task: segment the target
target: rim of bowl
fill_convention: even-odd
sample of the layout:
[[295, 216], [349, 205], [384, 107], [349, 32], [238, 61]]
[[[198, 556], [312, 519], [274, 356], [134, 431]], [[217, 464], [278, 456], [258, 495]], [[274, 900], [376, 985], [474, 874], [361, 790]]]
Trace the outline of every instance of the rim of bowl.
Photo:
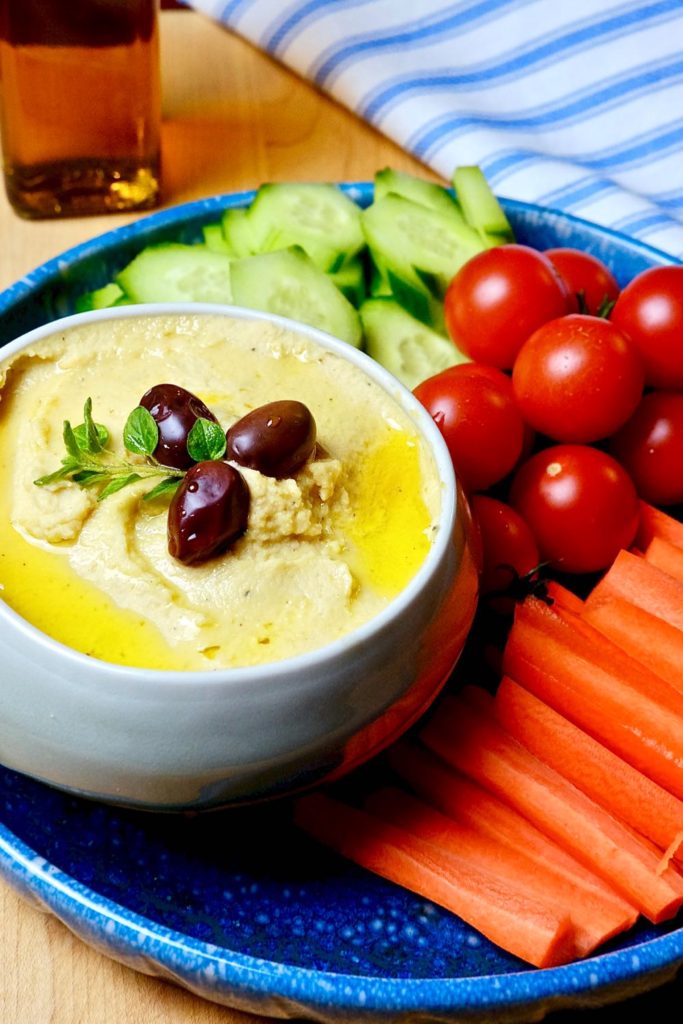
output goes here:
[[141, 668], [119, 664], [87, 655], [51, 637], [0, 599], [0, 627], [5, 623], [12, 629], [17, 629], [58, 658], [74, 661], [90, 671], [112, 675], [122, 682], [160, 684], [194, 682], [217, 685], [266, 683], [333, 660], [370, 641], [407, 608], [427, 586], [449, 546], [458, 511], [459, 500], [454, 469], [445, 441], [428, 412], [405, 385], [365, 353], [317, 328], [274, 314], [232, 305], [188, 303], [151, 303], [102, 309], [73, 314], [37, 327], [9, 342], [0, 349], [0, 363], [25, 348], [51, 336], [89, 323], [160, 316], [213, 316], [262, 321], [305, 336], [322, 348], [350, 362], [372, 379], [402, 408], [426, 443], [434, 461], [440, 484], [441, 498], [436, 534], [423, 563], [406, 585], [380, 612], [345, 635], [321, 646], [297, 655], [256, 665], [194, 670]]

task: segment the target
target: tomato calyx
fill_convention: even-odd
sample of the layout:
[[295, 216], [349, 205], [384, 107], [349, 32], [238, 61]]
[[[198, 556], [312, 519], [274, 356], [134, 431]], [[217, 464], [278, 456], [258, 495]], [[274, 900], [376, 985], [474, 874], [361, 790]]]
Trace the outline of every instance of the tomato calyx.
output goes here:
[[499, 563], [495, 569], [510, 573], [510, 582], [505, 586], [489, 592], [486, 596], [488, 602], [499, 602], [502, 597], [511, 600], [516, 604], [521, 603], [528, 597], [534, 596], [549, 606], [555, 602], [548, 590], [548, 571], [550, 567], [549, 562], [545, 561], [540, 563], [524, 574], [520, 574], [514, 566], [508, 563]]
[[581, 289], [573, 293], [576, 298], [578, 307], [577, 312], [582, 315], [593, 315], [602, 319], [609, 319], [610, 314], [616, 303], [616, 299], [610, 298], [608, 294], [604, 294], [597, 308], [593, 314], [591, 312], [586, 297], [585, 289]]

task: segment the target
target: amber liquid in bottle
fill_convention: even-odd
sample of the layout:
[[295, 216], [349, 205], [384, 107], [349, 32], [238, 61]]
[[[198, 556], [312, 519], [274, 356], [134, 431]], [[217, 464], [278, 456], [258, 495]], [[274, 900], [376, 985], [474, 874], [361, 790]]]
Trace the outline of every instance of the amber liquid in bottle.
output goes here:
[[149, 208], [157, 202], [159, 189], [160, 99], [157, 0], [0, 0], [0, 106], [5, 183], [9, 200], [20, 215], [31, 218], [73, 216]]

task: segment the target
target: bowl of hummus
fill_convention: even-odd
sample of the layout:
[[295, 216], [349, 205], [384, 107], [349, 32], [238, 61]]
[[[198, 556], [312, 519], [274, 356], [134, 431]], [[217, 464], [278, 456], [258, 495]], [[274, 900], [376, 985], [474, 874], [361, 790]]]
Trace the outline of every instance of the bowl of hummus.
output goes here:
[[70, 316], [24, 335], [0, 349], [0, 656], [3, 666], [3, 700], [0, 709], [0, 763], [80, 795], [151, 809], [206, 808], [289, 793], [341, 775], [384, 748], [422, 715], [447, 679], [462, 649], [475, 612], [477, 579], [470, 546], [468, 513], [441, 436], [426, 412], [408, 391], [363, 353], [316, 330], [253, 311], [196, 305], [124, 307]]

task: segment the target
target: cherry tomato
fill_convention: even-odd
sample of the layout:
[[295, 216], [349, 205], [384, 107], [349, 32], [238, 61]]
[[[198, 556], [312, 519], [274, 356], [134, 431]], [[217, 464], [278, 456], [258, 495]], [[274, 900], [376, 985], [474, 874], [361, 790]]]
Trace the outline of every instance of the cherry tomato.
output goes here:
[[555, 445], [536, 454], [519, 468], [511, 485], [510, 502], [526, 521], [534, 534], [543, 560], [548, 561], [553, 568], [572, 573], [581, 573], [602, 570], [610, 565], [620, 549], [630, 545], [635, 535], [639, 519], [639, 504], [635, 488], [629, 476], [619, 463], [607, 454], [588, 445]]
[[683, 387], [683, 266], [652, 268], [641, 273], [622, 291], [610, 316], [611, 321], [621, 330], [630, 337], [640, 350], [644, 363], [646, 384], [656, 387], [677, 389]]
[[515, 362], [512, 379], [515, 397], [523, 417], [536, 429], [557, 441], [591, 443], [607, 436], [620, 427], [634, 411], [642, 394], [644, 376], [640, 354], [631, 341], [608, 320], [586, 315], [573, 314], [545, 323], [523, 345]]
[[570, 293], [577, 298], [576, 307], [578, 312], [585, 312], [596, 316], [605, 308], [606, 304], [612, 304], [619, 296], [619, 285], [609, 269], [596, 256], [571, 248], [556, 248], [545, 251], [546, 257], [550, 260], [565, 282]]
[[483, 550], [483, 567], [480, 585], [482, 594], [504, 589], [513, 581], [515, 571], [519, 577], [531, 572], [540, 562], [538, 547], [529, 526], [515, 510], [505, 503], [485, 495], [474, 495], [471, 500], [473, 517], [479, 528]]
[[506, 245], [490, 249], [476, 255], [459, 270], [449, 285], [445, 297], [445, 319], [449, 335], [459, 349], [475, 360], [505, 369], [511, 368], [520, 346], [540, 325], [570, 311], [570, 297], [566, 286], [550, 261], [541, 253], [524, 245]]
[[654, 391], [645, 395], [631, 418], [611, 439], [610, 450], [628, 471], [641, 498], [653, 504], [668, 505], [683, 502], [683, 394], [663, 391]]
[[516, 465], [521, 453], [524, 430], [522, 418], [516, 405], [508, 381], [502, 384], [472, 371], [466, 363], [444, 371], [419, 384], [413, 393], [427, 409], [444, 437], [452, 458], [456, 473], [465, 491], [484, 490], [505, 477]]
[[[491, 381], [498, 387], [507, 391], [515, 402], [512, 379], [508, 374], [497, 368], [483, 363], [471, 362], [460, 366], [460, 373], [466, 373], [479, 377], [483, 377]], [[536, 438], [535, 429], [524, 419], [522, 448], [519, 459], [527, 458], [532, 452]]]

